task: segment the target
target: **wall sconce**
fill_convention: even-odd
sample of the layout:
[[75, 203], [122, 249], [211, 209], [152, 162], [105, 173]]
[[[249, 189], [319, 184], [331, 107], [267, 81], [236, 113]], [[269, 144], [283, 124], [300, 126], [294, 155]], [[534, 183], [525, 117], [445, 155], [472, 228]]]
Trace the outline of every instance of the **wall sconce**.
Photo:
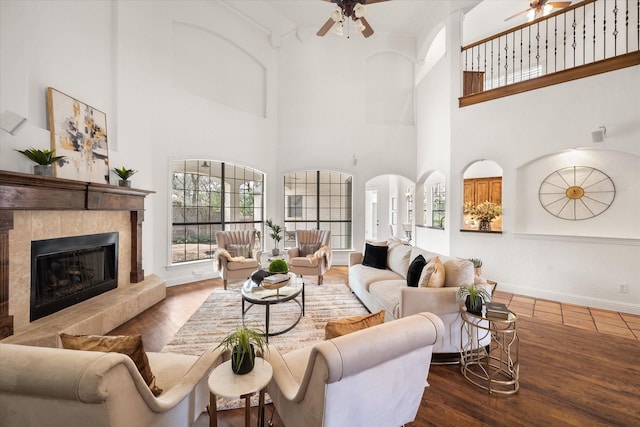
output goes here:
[[0, 128], [10, 134], [15, 136], [19, 131], [22, 126], [27, 120], [26, 118], [19, 115], [10, 111], [4, 111], [0, 116]]
[[599, 143], [604, 141], [604, 139], [606, 132], [606, 127], [603, 125], [596, 130], [592, 132], [592, 141], [595, 143]]

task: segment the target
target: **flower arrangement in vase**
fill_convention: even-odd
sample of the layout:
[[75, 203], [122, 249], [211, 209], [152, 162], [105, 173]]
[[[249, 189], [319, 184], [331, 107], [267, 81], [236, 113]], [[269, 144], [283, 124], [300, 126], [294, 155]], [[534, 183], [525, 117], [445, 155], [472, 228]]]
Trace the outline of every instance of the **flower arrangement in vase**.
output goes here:
[[464, 205], [463, 213], [470, 215], [472, 219], [480, 221], [479, 230], [482, 231], [491, 231], [491, 222], [496, 218], [502, 214], [502, 205], [488, 201], [482, 202], [475, 206], [471, 201], [467, 201]]

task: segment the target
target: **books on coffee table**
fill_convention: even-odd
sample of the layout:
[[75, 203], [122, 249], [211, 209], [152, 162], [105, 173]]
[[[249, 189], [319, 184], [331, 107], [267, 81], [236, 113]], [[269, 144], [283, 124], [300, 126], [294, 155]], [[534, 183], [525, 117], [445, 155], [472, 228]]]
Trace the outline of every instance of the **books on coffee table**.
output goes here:
[[264, 277], [262, 281], [270, 284], [274, 284], [282, 282], [287, 281], [290, 279], [289, 275], [285, 274], [275, 274], [270, 276]]
[[486, 316], [489, 317], [501, 319], [508, 319], [510, 312], [505, 304], [501, 303], [494, 302], [486, 303]]

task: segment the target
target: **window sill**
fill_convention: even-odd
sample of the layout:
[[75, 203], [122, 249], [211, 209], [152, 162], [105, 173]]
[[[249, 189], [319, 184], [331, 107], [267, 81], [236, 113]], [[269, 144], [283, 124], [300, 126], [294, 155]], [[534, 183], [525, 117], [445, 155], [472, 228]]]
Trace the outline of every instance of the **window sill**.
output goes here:
[[495, 230], [486, 231], [478, 230], [464, 229], [460, 229], [461, 232], [479, 233], [488, 234], [502, 234], [502, 230]]

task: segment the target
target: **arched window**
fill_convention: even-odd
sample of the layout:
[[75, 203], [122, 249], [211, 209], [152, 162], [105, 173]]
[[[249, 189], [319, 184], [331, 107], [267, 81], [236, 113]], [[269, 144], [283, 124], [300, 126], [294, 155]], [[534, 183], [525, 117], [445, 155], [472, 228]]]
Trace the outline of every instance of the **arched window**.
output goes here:
[[263, 210], [263, 189], [264, 174], [248, 167], [210, 160], [196, 159], [172, 161], [172, 213], [171, 217], [172, 245], [171, 264], [212, 258], [217, 245], [214, 234], [220, 230], [231, 230], [256, 229], [262, 232]]
[[285, 232], [285, 247], [295, 245], [295, 229], [322, 229], [331, 231], [331, 246], [332, 250], [341, 249], [350, 249], [352, 245], [352, 176], [338, 172], [330, 171], [311, 170], [291, 173], [284, 176], [284, 204]]

